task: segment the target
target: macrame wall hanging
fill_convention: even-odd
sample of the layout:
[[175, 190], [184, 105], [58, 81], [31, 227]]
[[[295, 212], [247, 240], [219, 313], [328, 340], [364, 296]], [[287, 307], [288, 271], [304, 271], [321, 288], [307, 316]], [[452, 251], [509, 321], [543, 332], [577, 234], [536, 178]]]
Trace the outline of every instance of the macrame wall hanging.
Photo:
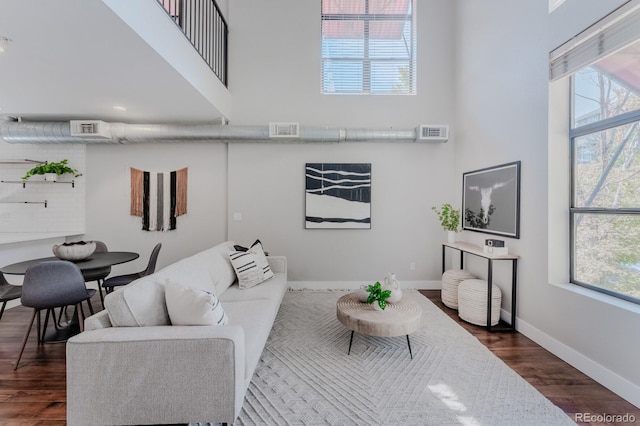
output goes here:
[[169, 172], [150, 172], [131, 168], [131, 215], [142, 217], [142, 229], [146, 231], [167, 231], [176, 229], [176, 217], [187, 213], [187, 168]]

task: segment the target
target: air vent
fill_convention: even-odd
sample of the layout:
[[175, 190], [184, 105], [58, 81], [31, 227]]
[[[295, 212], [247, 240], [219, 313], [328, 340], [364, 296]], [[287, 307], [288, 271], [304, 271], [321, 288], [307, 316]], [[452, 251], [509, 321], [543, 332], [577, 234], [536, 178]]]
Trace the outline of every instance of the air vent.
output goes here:
[[71, 136], [93, 138], [103, 138], [107, 139], [111, 138], [111, 133], [108, 124], [100, 120], [70, 120], [70, 132]]
[[419, 140], [426, 140], [446, 142], [449, 136], [449, 125], [421, 125], [419, 128]]
[[299, 123], [269, 123], [269, 138], [299, 138]]

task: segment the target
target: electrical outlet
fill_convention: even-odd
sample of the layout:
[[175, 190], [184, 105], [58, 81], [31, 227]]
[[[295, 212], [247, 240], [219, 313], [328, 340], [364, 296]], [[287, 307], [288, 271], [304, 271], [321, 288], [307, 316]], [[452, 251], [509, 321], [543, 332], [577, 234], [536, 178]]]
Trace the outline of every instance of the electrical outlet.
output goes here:
[[411, 262], [409, 266], [409, 268], [411, 271], [415, 271], [416, 270], [416, 266], [415, 262]]

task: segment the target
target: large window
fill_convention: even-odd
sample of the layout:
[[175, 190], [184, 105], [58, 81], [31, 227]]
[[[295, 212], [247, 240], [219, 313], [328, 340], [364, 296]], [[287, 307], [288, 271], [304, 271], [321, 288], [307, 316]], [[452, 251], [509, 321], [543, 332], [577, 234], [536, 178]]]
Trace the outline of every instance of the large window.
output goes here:
[[415, 32], [413, 0], [322, 0], [322, 94], [415, 94]]
[[571, 281], [584, 286], [635, 302], [640, 304], [640, 40], [572, 74], [572, 123], [570, 134], [572, 153], [572, 196], [570, 213], [572, 238]]

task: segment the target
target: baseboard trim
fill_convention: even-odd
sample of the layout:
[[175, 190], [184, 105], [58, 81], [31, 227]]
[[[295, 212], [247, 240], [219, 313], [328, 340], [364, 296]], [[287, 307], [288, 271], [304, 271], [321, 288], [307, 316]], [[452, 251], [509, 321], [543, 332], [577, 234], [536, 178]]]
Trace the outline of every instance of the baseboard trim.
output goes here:
[[[355, 290], [359, 288], [363, 285], [369, 285], [373, 283], [369, 281], [288, 281], [289, 287], [293, 290]], [[429, 281], [425, 280], [423, 281], [400, 281], [400, 285], [401, 289], [434, 290], [441, 290], [441, 281], [437, 280]]]
[[[594, 361], [577, 351], [554, 338], [528, 323], [517, 318], [517, 330], [521, 333], [569, 364], [579, 370], [640, 409], [640, 387]], [[623, 413], [607, 413], [610, 414], [625, 414]]]

